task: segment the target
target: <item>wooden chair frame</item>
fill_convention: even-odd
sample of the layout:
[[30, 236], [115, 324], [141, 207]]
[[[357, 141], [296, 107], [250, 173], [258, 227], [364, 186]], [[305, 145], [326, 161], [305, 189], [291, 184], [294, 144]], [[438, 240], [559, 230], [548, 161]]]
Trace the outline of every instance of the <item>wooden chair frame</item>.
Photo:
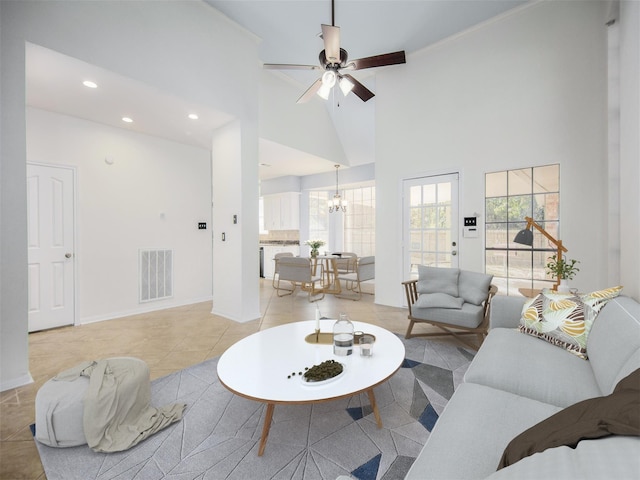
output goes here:
[[[475, 350], [479, 349], [488, 333], [490, 302], [499, 289], [494, 285], [490, 285], [483, 307], [483, 320], [476, 328], [469, 328], [431, 320], [412, 317], [412, 307], [415, 303], [418, 297], [417, 286], [418, 280], [415, 279], [402, 282], [404, 287], [409, 311], [408, 318], [410, 322], [405, 337], [407, 339], [414, 337], [432, 337], [446, 335], [452, 335], [457, 340], [467, 346]], [[439, 332], [435, 332], [414, 334], [412, 330], [415, 323], [426, 323], [443, 330], [443, 333]], [[469, 341], [462, 336], [475, 335], [477, 338], [477, 345]]]

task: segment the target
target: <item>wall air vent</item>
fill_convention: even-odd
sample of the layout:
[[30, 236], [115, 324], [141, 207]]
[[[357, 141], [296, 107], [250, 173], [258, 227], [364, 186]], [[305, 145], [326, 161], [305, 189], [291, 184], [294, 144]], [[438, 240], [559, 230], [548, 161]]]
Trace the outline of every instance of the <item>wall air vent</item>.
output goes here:
[[173, 251], [169, 249], [139, 249], [139, 302], [142, 303], [171, 297], [173, 294]]

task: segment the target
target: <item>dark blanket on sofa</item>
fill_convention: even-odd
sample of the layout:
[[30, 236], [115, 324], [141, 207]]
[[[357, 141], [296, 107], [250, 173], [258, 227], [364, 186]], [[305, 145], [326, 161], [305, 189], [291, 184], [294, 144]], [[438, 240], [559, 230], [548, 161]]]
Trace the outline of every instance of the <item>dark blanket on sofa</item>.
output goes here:
[[595, 439], [612, 435], [631, 435], [640, 436], [640, 369], [637, 369], [618, 383], [611, 395], [584, 400], [566, 408], [528, 429], [513, 439], [506, 448], [499, 464], [498, 470], [514, 463], [523, 458], [550, 448], [564, 445], [573, 448], [583, 439]]

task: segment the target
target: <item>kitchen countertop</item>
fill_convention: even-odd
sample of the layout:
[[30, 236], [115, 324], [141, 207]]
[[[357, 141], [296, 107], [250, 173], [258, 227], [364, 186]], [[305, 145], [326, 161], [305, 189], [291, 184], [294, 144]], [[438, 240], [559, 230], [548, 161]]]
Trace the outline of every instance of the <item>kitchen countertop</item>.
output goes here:
[[259, 245], [262, 246], [285, 246], [292, 245], [299, 246], [300, 242], [297, 240], [267, 240], [265, 241], [260, 241]]

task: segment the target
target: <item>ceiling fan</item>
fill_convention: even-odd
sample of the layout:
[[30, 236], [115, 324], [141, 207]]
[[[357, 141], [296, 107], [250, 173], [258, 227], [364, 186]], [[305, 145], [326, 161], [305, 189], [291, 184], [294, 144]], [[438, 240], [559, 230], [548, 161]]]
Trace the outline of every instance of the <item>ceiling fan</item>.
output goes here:
[[308, 88], [298, 100], [297, 103], [303, 103], [309, 101], [315, 93], [327, 100], [332, 87], [337, 83], [345, 96], [351, 91], [363, 101], [365, 102], [372, 98], [375, 94], [368, 89], [351, 75], [340, 71], [345, 70], [357, 70], [406, 63], [405, 52], [401, 51], [373, 56], [349, 61], [347, 51], [340, 47], [340, 27], [335, 26], [334, 13], [334, 0], [331, 0], [332, 14], [332, 25], [321, 24], [324, 48], [319, 55], [320, 65], [276, 64], [264, 64], [265, 69], [325, 70], [321, 78], [317, 80]]

